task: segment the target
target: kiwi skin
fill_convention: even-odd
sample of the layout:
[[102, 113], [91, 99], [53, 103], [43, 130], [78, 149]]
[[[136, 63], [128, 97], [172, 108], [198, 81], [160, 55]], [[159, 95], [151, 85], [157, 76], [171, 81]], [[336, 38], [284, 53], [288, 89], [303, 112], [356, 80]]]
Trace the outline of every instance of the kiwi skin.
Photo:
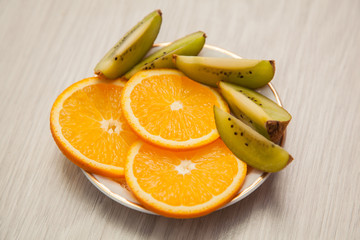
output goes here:
[[241, 160], [245, 162], [250, 166], [265, 172], [276, 172], [281, 170], [289, 164], [294, 159], [288, 152], [278, 145], [272, 142], [238, 119], [215, 106], [214, 107], [214, 113], [216, 126], [221, 138], [229, 149]]
[[290, 120], [286, 121], [282, 121], [270, 120], [266, 122], [266, 128], [268, 135], [269, 133], [270, 140], [276, 143], [278, 143], [281, 139], [283, 136], [287, 126], [289, 124]]

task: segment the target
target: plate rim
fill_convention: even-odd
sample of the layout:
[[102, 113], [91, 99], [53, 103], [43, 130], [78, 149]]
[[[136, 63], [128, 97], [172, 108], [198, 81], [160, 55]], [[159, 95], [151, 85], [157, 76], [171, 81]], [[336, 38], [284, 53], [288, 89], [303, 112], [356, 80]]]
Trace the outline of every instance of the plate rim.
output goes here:
[[[81, 169], [84, 174], [91, 183], [104, 194], [109, 197], [113, 200], [125, 206], [138, 211], [154, 215], [160, 215], [145, 208], [140, 204], [135, 203], [113, 192], [96, 178], [93, 174]], [[249, 195], [264, 183], [267, 178], [272, 174], [268, 172], [263, 172], [252, 184], [243, 190], [239, 192], [226, 204], [217, 210], [225, 208], [231, 205], [236, 203]], [[205, 44], [203, 48], [205, 48], [217, 51], [234, 58], [241, 58], [240, 56], [232, 52], [216, 46], [208, 44]], [[276, 102], [279, 106], [283, 107], [282, 102], [278, 93], [270, 81], [267, 85], [268, 85], [276, 100]], [[166, 46], [170, 44], [170, 42], [163, 42], [159, 43], [153, 44], [153, 47], [162, 47]], [[279, 145], [283, 147], [285, 142], [286, 136], [286, 129]]]

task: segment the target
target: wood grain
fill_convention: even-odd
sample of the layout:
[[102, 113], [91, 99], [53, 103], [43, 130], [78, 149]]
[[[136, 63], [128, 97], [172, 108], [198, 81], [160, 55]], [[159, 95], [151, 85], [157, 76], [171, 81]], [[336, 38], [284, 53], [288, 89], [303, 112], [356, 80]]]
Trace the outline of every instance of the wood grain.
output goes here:
[[[163, 0], [147, 1], [53, 0], [14, 0], [0, 2], [0, 70], [2, 74], [0, 92], [0, 239], [360, 239], [360, 61], [360, 1], [356, 0], [252, 1], [221, 0], [211, 1], [169, 1]], [[259, 58], [276, 59], [277, 72], [273, 81], [286, 107], [294, 117], [289, 126], [285, 148], [295, 157], [295, 161], [283, 171], [272, 175], [258, 190], [237, 204], [199, 219], [187, 220], [177, 220], [143, 214], [122, 206], [107, 198], [88, 182], [80, 170], [66, 159], [60, 152], [52, 139], [49, 129], [49, 115], [52, 104], [59, 93], [73, 82], [92, 75], [93, 67], [106, 51], [133, 25], [146, 14], [159, 7], [163, 12], [163, 26], [156, 42], [171, 41], [194, 31], [203, 30], [208, 34], [207, 43], [227, 49], [247, 58]]]

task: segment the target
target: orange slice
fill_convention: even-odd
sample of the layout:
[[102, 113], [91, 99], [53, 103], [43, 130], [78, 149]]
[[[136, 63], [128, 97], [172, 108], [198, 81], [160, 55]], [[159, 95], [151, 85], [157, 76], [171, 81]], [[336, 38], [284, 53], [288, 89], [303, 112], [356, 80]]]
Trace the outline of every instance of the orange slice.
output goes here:
[[124, 165], [128, 149], [132, 143], [138, 140], [137, 136], [131, 129], [122, 115], [120, 100], [123, 87], [125, 82], [120, 79], [112, 81], [106, 80], [106, 81], [96, 77], [92, 77], [80, 81], [67, 88], [56, 100], [51, 110], [50, 125], [52, 134], [58, 146], [65, 156], [80, 167], [87, 171], [110, 177], [120, 177], [124, 175]]
[[224, 110], [229, 111], [226, 104], [218, 93], [213, 89], [193, 81], [177, 70], [169, 69], [154, 69], [152, 70], [138, 72], [125, 85], [121, 103], [125, 117], [132, 128], [137, 133], [145, 140], [157, 145], [173, 149], [189, 149], [205, 145], [215, 140], [219, 137], [215, 124], [213, 112], [213, 104]]
[[137, 199], [147, 208], [159, 214], [170, 217], [179, 218], [189, 218], [203, 216], [217, 209], [230, 201], [235, 194], [239, 191], [244, 181], [248, 165], [236, 158], [220, 139], [214, 142], [195, 150], [173, 151], [142, 142], [133, 143], [129, 151], [125, 167], [125, 177], [128, 185]]

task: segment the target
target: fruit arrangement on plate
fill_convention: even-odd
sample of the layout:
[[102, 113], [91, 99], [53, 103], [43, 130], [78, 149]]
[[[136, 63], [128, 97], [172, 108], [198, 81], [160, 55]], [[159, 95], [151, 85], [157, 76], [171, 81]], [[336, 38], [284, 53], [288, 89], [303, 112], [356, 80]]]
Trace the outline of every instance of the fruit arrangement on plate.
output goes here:
[[161, 10], [156, 10], [148, 15], [128, 32], [100, 61], [94, 69], [96, 76], [76, 82], [61, 93], [53, 105], [50, 116], [50, 128], [55, 141], [60, 149], [68, 159], [86, 171], [115, 179], [122, 179], [136, 198], [145, 208], [164, 216], [178, 218], [191, 218], [205, 215], [225, 205], [238, 193], [246, 178], [248, 166], [267, 172], [280, 171], [292, 161], [291, 155], [278, 145], [292, 116], [287, 111], [271, 100], [254, 90], [268, 84], [273, 78], [275, 71], [275, 64], [273, 60], [236, 59], [198, 56], [205, 43], [206, 35], [200, 31], [184, 37], [149, 54], [160, 29], [162, 18]]

